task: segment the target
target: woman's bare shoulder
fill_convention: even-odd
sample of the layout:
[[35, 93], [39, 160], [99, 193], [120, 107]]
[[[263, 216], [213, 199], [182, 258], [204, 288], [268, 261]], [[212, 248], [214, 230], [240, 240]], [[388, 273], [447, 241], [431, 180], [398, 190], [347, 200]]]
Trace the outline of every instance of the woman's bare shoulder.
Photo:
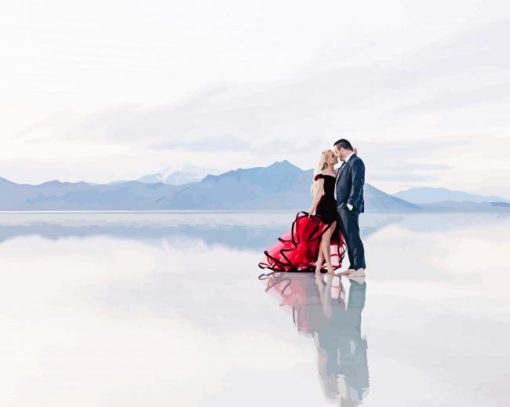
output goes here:
[[316, 176], [329, 176], [336, 177], [336, 174], [333, 174], [325, 172], [321, 171], [323, 172], [319, 172]]

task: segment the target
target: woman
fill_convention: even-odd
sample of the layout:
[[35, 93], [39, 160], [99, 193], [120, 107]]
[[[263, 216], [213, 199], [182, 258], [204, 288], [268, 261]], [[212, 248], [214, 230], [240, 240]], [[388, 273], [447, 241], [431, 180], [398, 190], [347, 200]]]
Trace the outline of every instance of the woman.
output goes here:
[[331, 262], [330, 247], [331, 237], [334, 232], [339, 232], [339, 228], [337, 228], [338, 218], [336, 207], [336, 200], [334, 194], [336, 176], [336, 172], [334, 166], [337, 162], [337, 158], [335, 154], [332, 150], [326, 150], [321, 153], [321, 157], [314, 175], [314, 182], [312, 183], [311, 190], [314, 197], [312, 204], [309, 210], [309, 214], [318, 216], [322, 222], [329, 226], [324, 232], [321, 238], [315, 272], [318, 274], [322, 267], [324, 260], [326, 263], [328, 273], [333, 274], [333, 267]]
[[[337, 220], [336, 201], [334, 196], [335, 176], [334, 164], [338, 161], [332, 150], [325, 150], [321, 154], [318, 166], [314, 173], [314, 181], [311, 187], [314, 198], [310, 210], [298, 212], [290, 230], [278, 238], [278, 242], [264, 252], [265, 258], [257, 265], [261, 268], [268, 268], [274, 271], [294, 271], [327, 272], [331, 274], [342, 265], [342, 260], [346, 250], [345, 242]], [[323, 269], [324, 260], [326, 264], [326, 270]]]

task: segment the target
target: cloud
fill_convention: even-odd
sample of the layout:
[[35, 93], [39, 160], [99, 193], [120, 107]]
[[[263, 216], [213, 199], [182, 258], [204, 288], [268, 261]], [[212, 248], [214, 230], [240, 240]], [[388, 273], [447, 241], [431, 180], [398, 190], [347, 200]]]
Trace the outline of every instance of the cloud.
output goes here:
[[148, 149], [163, 150], [175, 150], [180, 149], [192, 151], [192, 150], [199, 151], [221, 152], [232, 151], [245, 151], [249, 145], [241, 139], [236, 138], [232, 135], [230, 136], [226, 135], [226, 136], [211, 137], [198, 141], [177, 139], [168, 141], [157, 142], [148, 145]]
[[403, 165], [390, 167], [386, 167], [390, 170], [401, 171], [416, 171], [427, 172], [441, 170], [447, 170], [452, 168], [453, 167], [448, 165], [430, 164], [406, 164], [408, 165]]
[[455, 168], [451, 165], [418, 163], [414, 164], [404, 163], [403, 164], [380, 167], [371, 172], [371, 179], [378, 181], [416, 182], [420, 182], [424, 181], [427, 182], [440, 180], [443, 173]]
[[[345, 136], [356, 145], [369, 165], [369, 175], [395, 189], [406, 187], [398, 182], [467, 182], [471, 179], [481, 182], [481, 177], [466, 178], [476, 154], [486, 155], [499, 172], [510, 172], [510, 167], [503, 154], [509, 142], [496, 141], [498, 152], [493, 154], [471, 140], [481, 137], [489, 139], [509, 137], [508, 96], [510, 88], [510, 60], [505, 41], [510, 34], [509, 9], [505, 4], [468, 0], [461, 3], [414, 5], [411, 10], [404, 1], [391, 1], [383, 6], [373, 3], [380, 15], [368, 16], [371, 25], [362, 24], [359, 4], [348, 7], [329, 2], [314, 10], [315, 24], [321, 28], [312, 37], [303, 34], [300, 22], [309, 20], [305, 7], [299, 6], [299, 18], [288, 20], [282, 27], [280, 17], [286, 14], [286, 2], [279, 2], [270, 16], [257, 10], [257, 19], [235, 17], [244, 10], [237, 6], [228, 20], [210, 20], [206, 11], [199, 16], [211, 37], [197, 32], [197, 43], [171, 51], [161, 40], [155, 49], [145, 50], [144, 66], [159, 60], [155, 51], [162, 52], [160, 60], [166, 64], [173, 58], [176, 65], [165, 65], [165, 80], [153, 69], [132, 77], [132, 99], [119, 94], [114, 100], [108, 92], [121, 85], [113, 80], [113, 88], [94, 92], [96, 110], [82, 110], [73, 115], [56, 111], [45, 120], [30, 124], [8, 144], [4, 143], [3, 159], [44, 167], [44, 160], [53, 167], [79, 167], [80, 178], [89, 178], [87, 174], [126, 178], [154, 172], [166, 167], [188, 162], [225, 169], [265, 165], [285, 158], [303, 168], [313, 168], [322, 149], [331, 147], [334, 140]], [[498, 190], [505, 177], [499, 174], [496, 181], [489, 177], [476, 187]], [[184, 17], [189, 10], [183, 5], [183, 22], [192, 31], [181, 33], [184, 39], [201, 25]], [[140, 98], [140, 88], [158, 83], [156, 96]], [[91, 164], [90, 151], [103, 151]], [[240, 39], [257, 46], [247, 51]], [[245, 23], [251, 28], [232, 36]], [[109, 107], [101, 107], [98, 95], [106, 100]], [[129, 45], [124, 43], [119, 49], [129, 54]], [[293, 37], [290, 28], [299, 30], [299, 38]], [[221, 2], [222, 9], [230, 9], [229, 2]], [[217, 41], [227, 37], [227, 48]], [[216, 18], [220, 14], [216, 6], [211, 11]], [[329, 24], [329, 29], [322, 18], [327, 14]], [[285, 56], [290, 58], [287, 65], [281, 64]], [[137, 41], [139, 49], [147, 38]], [[266, 32], [255, 28], [272, 28]], [[345, 24], [335, 23], [340, 17]]]
[[401, 106], [393, 110], [393, 113], [401, 114], [424, 111], [441, 111], [459, 109], [475, 105], [480, 105], [490, 103], [502, 103], [505, 99], [510, 102], [510, 83], [499, 83], [494, 85], [486, 86], [480, 88], [467, 91], [452, 91], [448, 90], [438, 91], [436, 95], [425, 100], [407, 105]]
[[[262, 151], [277, 142], [290, 147], [297, 138], [315, 140], [307, 145], [327, 145], [340, 134], [351, 134], [355, 137], [370, 137], [375, 131], [387, 135], [391, 127], [395, 138], [399, 138], [413, 122], [410, 113], [441, 111], [443, 122], [440, 127], [427, 125], [439, 132], [455, 130], [457, 110], [474, 105], [500, 103], [508, 95], [510, 88], [510, 58], [504, 50], [504, 39], [510, 35], [508, 20], [466, 31], [418, 49], [404, 58], [390, 65], [371, 62], [352, 66], [317, 68], [313, 70], [303, 70], [278, 82], [270, 82], [253, 85], [223, 82], [206, 87], [181, 101], [166, 105], [148, 107], [141, 104], [123, 105], [98, 112], [52, 133], [70, 140], [81, 137], [158, 149], [185, 148], [199, 144], [208, 145], [223, 144], [223, 139], [240, 140], [231, 144], [224, 143], [226, 149], [234, 149], [243, 144], [255, 151]], [[415, 119], [417, 137], [423, 136], [421, 120]]]
[[508, 68], [510, 64], [510, 56], [507, 51], [506, 38], [510, 37], [510, 19], [502, 19], [474, 27], [466, 28], [422, 46], [415, 48], [402, 58], [387, 66], [379, 76], [374, 78], [372, 82], [375, 87], [390, 90], [404, 91], [411, 89], [432, 87], [432, 90], [438, 90], [437, 85], [445, 85], [442, 79], [447, 79], [450, 83], [450, 89], [461, 85], [466, 89], [475, 89], [488, 83], [484, 81], [480, 82], [480, 74], [486, 74], [484, 79], [501, 80], [508, 77]]

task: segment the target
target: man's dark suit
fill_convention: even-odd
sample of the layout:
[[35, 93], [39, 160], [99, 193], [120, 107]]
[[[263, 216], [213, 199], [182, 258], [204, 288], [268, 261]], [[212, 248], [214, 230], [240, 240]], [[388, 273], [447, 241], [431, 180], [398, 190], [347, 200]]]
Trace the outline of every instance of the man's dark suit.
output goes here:
[[[335, 185], [336, 195], [337, 211], [339, 215], [339, 223], [340, 229], [346, 240], [351, 270], [352, 269], [366, 268], [364, 249], [360, 236], [359, 221], [359, 214], [364, 212], [364, 207], [363, 188], [365, 176], [365, 167], [363, 161], [353, 153], [347, 162], [344, 162], [338, 171]], [[347, 204], [352, 205], [353, 209], [349, 210]]]

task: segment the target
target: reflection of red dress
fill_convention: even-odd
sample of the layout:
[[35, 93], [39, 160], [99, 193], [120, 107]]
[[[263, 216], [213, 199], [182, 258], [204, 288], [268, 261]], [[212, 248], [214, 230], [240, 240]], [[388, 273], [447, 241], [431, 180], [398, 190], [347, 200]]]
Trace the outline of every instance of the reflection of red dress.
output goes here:
[[306, 334], [312, 334], [318, 331], [320, 326], [324, 324], [324, 316], [320, 299], [319, 291], [313, 275], [309, 273], [294, 273], [290, 274], [283, 272], [274, 272], [262, 275], [258, 278], [267, 281], [266, 291], [277, 298], [280, 305], [292, 309], [292, 314], [294, 322], [301, 333]]
[[[296, 216], [293, 222], [290, 230], [286, 232], [278, 238], [278, 242], [264, 252], [266, 258], [259, 262], [258, 266], [263, 269], [267, 268], [276, 271], [300, 272], [307, 271], [314, 271], [316, 262], [318, 257], [320, 240], [325, 231], [330, 228], [333, 224], [324, 223], [320, 215], [310, 215], [304, 211], [300, 211]], [[331, 237], [330, 244], [330, 253], [331, 263], [335, 271], [341, 267], [346, 248], [345, 241], [337, 222], [336, 228]], [[328, 272], [324, 261], [321, 272]]]

